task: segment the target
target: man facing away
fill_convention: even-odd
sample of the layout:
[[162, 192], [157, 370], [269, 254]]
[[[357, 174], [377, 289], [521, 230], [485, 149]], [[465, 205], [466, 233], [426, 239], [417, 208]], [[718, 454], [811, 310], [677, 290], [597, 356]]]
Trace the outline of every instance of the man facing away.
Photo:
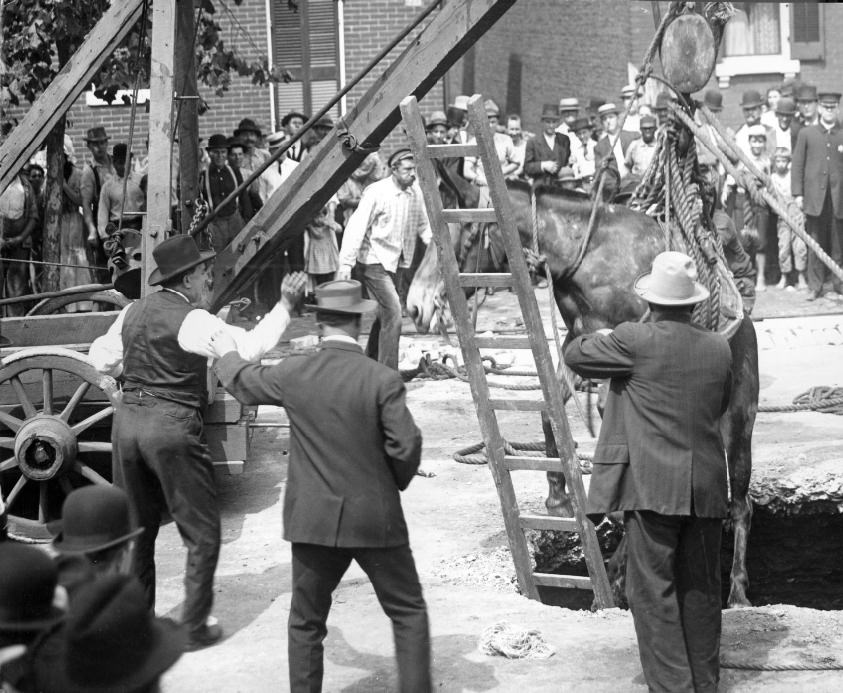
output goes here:
[[358, 344], [362, 314], [375, 308], [375, 301], [362, 299], [360, 282], [339, 279], [316, 288], [316, 318], [323, 339], [317, 353], [290, 357], [275, 366], [251, 365], [236, 353], [234, 341], [223, 331], [212, 339], [212, 348], [220, 358], [215, 369], [224, 386], [243, 403], [283, 405], [291, 421], [290, 462], [284, 504], [284, 538], [292, 543], [292, 595], [288, 625], [290, 691], [294, 693], [314, 693], [322, 690], [324, 641], [332, 594], [354, 559], [370, 578], [381, 606], [392, 621], [401, 692], [427, 693], [431, 690], [429, 630], [427, 612], [409, 543], [400, 497], [414, 476], [420, 462], [422, 437], [405, 403], [405, 387], [398, 373], [366, 357]]
[[89, 357], [100, 372], [123, 376], [122, 400], [116, 404], [112, 431], [114, 483], [127, 493], [133, 524], [145, 530], [137, 539], [132, 569], [145, 588], [148, 608], [154, 609], [156, 587], [154, 549], [162, 514], [167, 511], [175, 522], [188, 551], [185, 576], [185, 597], [182, 620], [188, 632], [188, 649], [196, 649], [214, 644], [223, 636], [220, 626], [209, 621], [213, 602], [213, 581], [220, 549], [220, 519], [211, 461], [203, 433], [203, 416], [207, 401], [207, 360], [215, 355], [210, 348], [211, 336], [221, 330], [229, 332], [243, 358], [258, 359], [277, 343], [289, 322], [290, 298], [298, 296], [306, 278], [300, 274], [287, 276], [281, 289], [283, 298], [251, 332], [228, 324], [208, 312], [213, 290], [212, 267], [213, 251], [200, 252], [192, 236], [179, 234], [160, 243], [152, 252], [157, 267], [147, 280], [150, 285], [163, 288], [125, 307], [106, 334], [92, 342]]
[[663, 252], [655, 258], [651, 272], [636, 280], [636, 293], [650, 305], [651, 321], [622, 323], [609, 333], [578, 336], [565, 351], [566, 364], [583, 377], [612, 379], [596, 450], [586, 512], [595, 521], [610, 512], [623, 512], [628, 548], [626, 591], [633, 617], [643, 670], [650, 692], [716, 692], [719, 675], [719, 647], [721, 627], [720, 556], [722, 520], [727, 514], [726, 458], [719, 423], [729, 401], [731, 356], [727, 339], [690, 323], [692, 308], [710, 294], [696, 279], [696, 269], [690, 257], [678, 252]]
[[366, 350], [366, 354], [397, 371], [402, 318], [400, 299], [394, 281], [394, 275], [399, 267], [409, 267], [412, 262], [418, 236], [427, 245], [433, 237], [420, 189], [415, 185], [416, 167], [411, 149], [402, 149], [395, 152], [388, 160], [391, 175], [368, 186], [363, 192], [359, 205], [349, 219], [344, 232], [336, 279], [349, 279], [355, 266], [362, 284], [378, 304], [378, 315], [370, 331]]

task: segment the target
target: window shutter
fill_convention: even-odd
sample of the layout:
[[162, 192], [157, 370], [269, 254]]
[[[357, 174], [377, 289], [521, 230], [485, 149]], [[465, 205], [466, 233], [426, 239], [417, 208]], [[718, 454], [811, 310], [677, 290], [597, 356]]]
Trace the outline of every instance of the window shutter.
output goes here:
[[820, 3], [808, 3], [794, 2], [790, 4], [791, 20], [791, 57], [800, 60], [820, 60], [824, 58], [824, 41], [823, 8]]

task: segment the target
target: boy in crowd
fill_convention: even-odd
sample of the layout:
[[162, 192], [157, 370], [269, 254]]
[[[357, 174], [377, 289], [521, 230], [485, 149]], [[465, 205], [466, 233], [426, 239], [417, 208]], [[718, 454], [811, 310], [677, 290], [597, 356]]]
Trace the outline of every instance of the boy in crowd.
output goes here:
[[[805, 274], [807, 263], [807, 248], [805, 242], [797, 235], [791, 229], [784, 219], [778, 218], [777, 231], [779, 258], [779, 264], [781, 272], [781, 279], [775, 288], [793, 291], [794, 287], [787, 284], [787, 276], [794, 268], [798, 275], [798, 289], [807, 290], [808, 286]], [[790, 165], [791, 159], [790, 148], [779, 147], [775, 151], [771, 176], [771, 180], [776, 190], [785, 200], [791, 217], [804, 220], [802, 213], [796, 205], [791, 193], [791, 186]]]

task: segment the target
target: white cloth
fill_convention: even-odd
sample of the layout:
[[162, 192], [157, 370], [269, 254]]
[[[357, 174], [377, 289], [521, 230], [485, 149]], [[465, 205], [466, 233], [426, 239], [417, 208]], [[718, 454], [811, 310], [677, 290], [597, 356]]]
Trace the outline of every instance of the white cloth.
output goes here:
[[8, 185], [5, 191], [0, 196], [0, 217], [11, 220], [18, 220], [22, 218], [24, 214], [26, 205], [26, 192], [19, 176], [16, 176]]
[[[195, 309], [187, 314], [179, 330], [178, 337], [179, 346], [187, 352], [213, 359], [215, 355], [210, 346], [212, 336], [222, 328], [234, 339], [241, 357], [250, 361], [258, 361], [263, 355], [277, 344], [290, 321], [290, 315], [280, 302], [251, 330], [247, 330], [227, 323], [203, 309]], [[115, 376], [122, 372], [123, 351], [122, 328], [126, 313], [132, 307], [131, 304], [123, 309], [105, 335], [100, 336], [92, 343], [87, 357], [99, 372]]]

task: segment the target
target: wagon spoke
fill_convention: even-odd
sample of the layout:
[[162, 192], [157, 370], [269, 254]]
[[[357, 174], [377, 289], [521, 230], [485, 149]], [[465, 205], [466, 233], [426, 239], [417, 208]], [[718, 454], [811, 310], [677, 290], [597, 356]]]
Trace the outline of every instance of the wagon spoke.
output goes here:
[[14, 449], [15, 441], [15, 437], [6, 437], [0, 436], [0, 448]]
[[53, 372], [51, 369], [45, 368], [42, 374], [43, 404], [43, 413], [50, 416], [53, 412]]
[[45, 481], [39, 484], [39, 494], [38, 517], [39, 523], [45, 523], [47, 516], [47, 507], [48, 499], [47, 495], [48, 489], [48, 483]]
[[77, 441], [77, 448], [79, 452], [97, 452], [112, 453], [112, 445], [110, 442], [90, 441]]
[[0, 410], [0, 423], [2, 423], [14, 431], [18, 431], [23, 424], [22, 420], [9, 414], [6, 412]]
[[70, 418], [78, 404], [87, 393], [91, 384], [87, 382], [82, 382], [76, 390], [61, 413], [59, 417], [65, 421], [69, 421]]
[[75, 472], [76, 471], [87, 479], [95, 484], [104, 485], [111, 485], [110, 482], [97, 472], [87, 465], [81, 462], [77, 461], [74, 465]]
[[17, 496], [20, 492], [24, 485], [27, 483], [28, 479], [25, 475], [22, 474], [6, 498], [6, 502], [7, 508], [12, 506]]
[[37, 412], [24, 387], [18, 375], [16, 375], [11, 377], [10, 381], [17, 394], [19, 401], [23, 408], [26, 417], [29, 418], [35, 416]]
[[17, 459], [14, 455], [13, 457], [7, 459], [1, 462], [0, 463], [0, 472], [3, 472], [13, 468], [13, 467], [17, 466]]
[[78, 436], [78, 435], [100, 421], [105, 419], [113, 414], [114, 410], [113, 406], [109, 405], [100, 411], [79, 422], [72, 427], [72, 432]]

